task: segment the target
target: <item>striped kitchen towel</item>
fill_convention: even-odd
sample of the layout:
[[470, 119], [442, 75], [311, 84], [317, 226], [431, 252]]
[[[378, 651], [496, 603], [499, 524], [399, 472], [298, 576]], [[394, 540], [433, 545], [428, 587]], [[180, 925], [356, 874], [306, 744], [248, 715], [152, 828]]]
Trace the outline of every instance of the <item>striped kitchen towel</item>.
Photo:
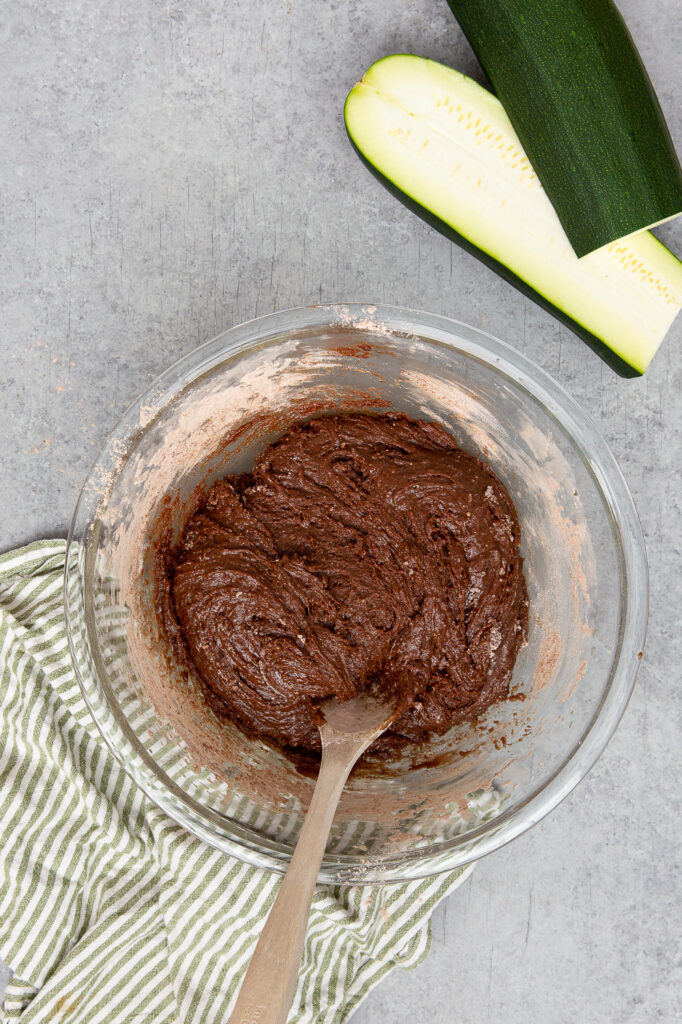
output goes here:
[[[221, 854], [176, 825], [139, 790], [102, 743], [71, 668], [62, 606], [63, 540], [37, 542], [0, 558], [0, 956], [14, 971], [4, 996], [3, 1017], [5, 1021], [110, 1024], [171, 1021], [175, 1024], [227, 1023], [243, 974], [278, 885], [278, 877]], [[365, 995], [396, 965], [414, 966], [427, 954], [430, 916], [437, 903], [461, 882], [469, 869], [397, 886], [318, 887], [314, 899], [302, 968], [290, 1020], [304, 1024], [336, 1024], [347, 1019]]]

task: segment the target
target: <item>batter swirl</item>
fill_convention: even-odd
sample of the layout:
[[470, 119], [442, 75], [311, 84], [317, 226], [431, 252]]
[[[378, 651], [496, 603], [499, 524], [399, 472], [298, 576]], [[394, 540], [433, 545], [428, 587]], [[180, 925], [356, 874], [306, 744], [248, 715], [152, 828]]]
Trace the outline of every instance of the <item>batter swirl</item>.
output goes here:
[[371, 683], [401, 692], [407, 708], [382, 743], [397, 743], [400, 737], [417, 740], [478, 716], [493, 702], [505, 697], [516, 656], [527, 635], [528, 601], [519, 548], [520, 526], [509, 494], [488, 465], [462, 451], [442, 426], [397, 415], [371, 416], [356, 414], [318, 418], [294, 426], [259, 457], [252, 474], [227, 477], [213, 485], [200, 509], [188, 520], [179, 547], [165, 559], [161, 603], [167, 632], [176, 649], [195, 666], [214, 711], [231, 717], [249, 731], [291, 748], [320, 749], [313, 705], [331, 694], [344, 700]]

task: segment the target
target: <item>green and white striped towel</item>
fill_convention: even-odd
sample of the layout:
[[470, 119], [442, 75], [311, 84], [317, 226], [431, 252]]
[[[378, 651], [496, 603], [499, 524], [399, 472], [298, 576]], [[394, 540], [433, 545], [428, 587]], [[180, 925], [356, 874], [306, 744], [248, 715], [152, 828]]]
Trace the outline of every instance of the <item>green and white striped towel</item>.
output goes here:
[[[73, 674], [66, 640], [61, 593], [65, 548], [64, 541], [41, 541], [0, 557], [0, 955], [15, 971], [4, 997], [4, 1021], [94, 1024], [157, 1022], [227, 1024], [239, 984], [278, 885], [278, 877], [222, 855], [180, 828], [138, 790], [100, 739]], [[462, 880], [466, 870], [398, 886], [317, 887], [301, 973], [290, 1022], [336, 1024], [347, 1019], [361, 1000], [395, 965], [416, 966], [429, 950], [429, 914]]]

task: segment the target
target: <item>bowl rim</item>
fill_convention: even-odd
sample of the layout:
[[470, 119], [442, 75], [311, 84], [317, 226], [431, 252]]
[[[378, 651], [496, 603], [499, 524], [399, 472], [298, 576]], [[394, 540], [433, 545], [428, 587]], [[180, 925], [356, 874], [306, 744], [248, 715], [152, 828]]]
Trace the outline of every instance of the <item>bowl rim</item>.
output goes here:
[[[424, 877], [471, 863], [514, 839], [541, 820], [565, 798], [593, 767], [619, 724], [633, 690], [645, 642], [648, 616], [648, 570], [643, 535], [631, 493], [613, 454], [591, 418], [559, 383], [533, 361], [497, 337], [452, 318], [403, 307], [353, 302], [297, 307], [254, 318], [220, 333], [174, 362], [127, 408], [98, 453], [79, 494], [68, 533], [63, 588], [68, 643], [76, 678], [94, 721], [108, 748], [148, 798], [185, 829], [217, 848], [255, 866], [285, 872], [291, 854], [274, 841], [254, 840], [246, 827], [232, 824], [233, 839], [209, 826], [212, 813], [188, 796], [172, 797], [174, 785], [135, 740], [136, 750], [156, 778], [141, 777], [102, 723], [94, 697], [107, 698], [99, 679], [85, 679], [76, 653], [78, 624], [72, 620], [69, 592], [75, 570], [71, 551], [79, 544], [87, 547], [104, 500], [87, 486], [116, 445], [125, 439], [130, 444], [153, 424], [153, 417], [141, 429], [139, 411], [163, 397], [166, 407], [186, 386], [222, 362], [277, 341], [283, 334], [340, 326], [371, 331], [373, 324], [392, 335], [414, 337], [454, 349], [495, 368], [542, 405], [570, 439], [596, 483], [608, 511], [619, 554], [621, 614], [617, 648], [600, 702], [583, 732], [560, 765], [520, 803], [462, 835], [421, 849], [366, 862], [341, 854], [325, 856], [319, 881], [334, 884], [350, 879], [363, 882], [397, 882]], [[86, 615], [85, 643], [92, 643]]]

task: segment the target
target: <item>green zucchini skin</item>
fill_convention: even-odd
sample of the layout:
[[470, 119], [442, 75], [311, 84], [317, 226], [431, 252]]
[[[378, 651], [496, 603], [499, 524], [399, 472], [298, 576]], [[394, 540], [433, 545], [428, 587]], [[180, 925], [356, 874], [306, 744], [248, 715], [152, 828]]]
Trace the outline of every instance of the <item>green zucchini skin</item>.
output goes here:
[[611, 0], [447, 0], [452, 11], [464, 31], [507, 114], [547, 194], [578, 257], [635, 232], [675, 216], [682, 211], [682, 171], [656, 95], [622, 17]]
[[411, 211], [450, 240], [474, 256], [506, 280], [523, 294], [531, 299], [568, 327], [592, 348], [619, 376], [629, 379], [641, 377], [643, 374], [619, 356], [599, 339], [561, 310], [546, 299], [502, 263], [458, 233], [448, 224], [423, 207], [400, 189], [388, 178], [383, 175], [365, 156], [349, 135], [349, 141], [362, 162], [379, 182], [396, 198]]

